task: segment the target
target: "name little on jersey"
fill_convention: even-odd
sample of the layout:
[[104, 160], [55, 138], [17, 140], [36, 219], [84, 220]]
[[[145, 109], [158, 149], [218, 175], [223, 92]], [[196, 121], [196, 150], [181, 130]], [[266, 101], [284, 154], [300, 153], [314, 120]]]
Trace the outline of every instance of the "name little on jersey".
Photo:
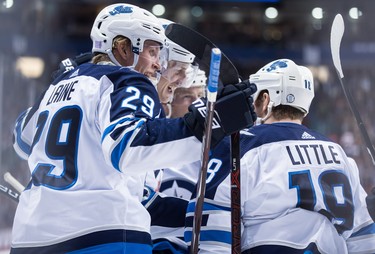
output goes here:
[[52, 93], [47, 102], [47, 105], [58, 102], [63, 101], [67, 101], [71, 99], [71, 93], [75, 91], [74, 86], [74, 85], [79, 82], [77, 80], [72, 82], [71, 82], [59, 85], [60, 86], [55, 87]]
[[336, 150], [336, 146], [325, 144], [308, 144], [304, 143], [304, 144], [290, 146], [286, 146], [286, 149], [289, 156], [290, 160], [293, 165], [306, 165], [319, 164], [317, 165], [326, 164], [342, 164], [338, 158], [340, 154]]

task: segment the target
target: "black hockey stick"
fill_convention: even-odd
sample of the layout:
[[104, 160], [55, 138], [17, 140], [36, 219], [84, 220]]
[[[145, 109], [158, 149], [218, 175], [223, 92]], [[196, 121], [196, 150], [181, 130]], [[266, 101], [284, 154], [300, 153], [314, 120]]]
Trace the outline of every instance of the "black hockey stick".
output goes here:
[[19, 202], [19, 198], [20, 194], [8, 185], [9, 184], [0, 183], [0, 192], [6, 196], [7, 197], [18, 203]]
[[[196, 57], [195, 60], [199, 65], [200, 69], [201, 69], [208, 73], [209, 69], [210, 58], [211, 50], [218, 47], [208, 39], [199, 33], [187, 27], [180, 24], [172, 23], [166, 29], [166, 36], [171, 40], [193, 53]], [[240, 155], [239, 151], [240, 143], [239, 134], [238, 132], [231, 135], [231, 166], [232, 164], [231, 173], [231, 212], [232, 220], [231, 218], [232, 236], [232, 253], [241, 253], [241, 217], [240, 180]], [[232, 84], [237, 84], [240, 80], [238, 72], [236, 68], [226, 55], [222, 53], [220, 68], [219, 85]], [[199, 235], [199, 232], [194, 233]]]
[[89, 62], [92, 60], [93, 54], [92, 52], [86, 52], [74, 57], [75, 58], [67, 58], [61, 61], [57, 70], [53, 72], [51, 76], [53, 80], [65, 73], [84, 63]]
[[4, 175], [4, 180], [12, 186], [18, 193], [22, 193], [22, 192], [25, 188], [26, 187], [22, 185], [16, 178], [11, 175], [11, 173], [7, 172]]
[[333, 63], [337, 72], [340, 82], [346, 98], [349, 104], [351, 110], [355, 118], [357, 123], [364, 142], [371, 157], [373, 165], [375, 166], [375, 160], [374, 162], [375, 155], [375, 151], [370, 139], [366, 128], [362, 120], [358, 110], [355, 103], [354, 99], [349, 89], [344, 81], [344, 77], [341, 65], [340, 54], [340, 46], [341, 42], [344, 32], [345, 28], [343, 19], [341, 14], [337, 14], [334, 19], [332, 25], [330, 39], [331, 51]]
[[241, 133], [237, 132], [231, 135], [231, 167], [232, 165], [231, 172], [231, 221], [232, 243], [232, 254], [241, 254], [241, 196], [240, 173], [240, 134]]
[[1, 183], [0, 184], [0, 192], [7, 196], [9, 198], [18, 203], [20, 194], [24, 189], [24, 186], [17, 180], [8, 172], [7, 171], [4, 175], [4, 178], [5, 182]]
[[196, 203], [194, 215], [193, 228], [192, 232], [193, 234], [191, 248], [191, 253], [198, 253], [198, 245], [200, 237], [200, 229], [202, 224], [202, 220], [203, 206], [205, 194], [207, 173], [207, 169], [209, 160], [209, 154], [211, 142], [211, 135], [213, 124], [214, 108], [216, 100], [217, 91], [218, 87], [218, 81], [221, 57], [221, 51], [217, 48], [212, 49], [210, 69], [208, 80], [207, 93], [207, 103], [206, 110], [205, 127], [202, 146], [202, 157], [201, 170], [199, 176], [197, 188]]

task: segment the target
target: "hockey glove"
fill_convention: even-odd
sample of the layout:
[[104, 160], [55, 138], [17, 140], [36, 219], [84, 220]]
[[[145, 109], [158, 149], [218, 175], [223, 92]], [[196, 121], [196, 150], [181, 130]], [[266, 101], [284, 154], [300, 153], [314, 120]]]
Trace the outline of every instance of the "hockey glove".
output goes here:
[[[256, 84], [250, 84], [248, 80], [246, 80], [238, 84], [232, 85], [227, 85], [218, 91], [218, 98], [215, 105], [215, 112], [212, 127], [211, 148], [215, 147], [224, 137], [240, 130], [251, 127], [256, 119], [256, 115], [254, 110], [252, 94], [256, 92]], [[206, 98], [200, 98], [194, 102], [189, 107], [189, 112], [184, 117], [185, 123], [198, 139], [202, 142], [205, 126], [206, 104]]]
[[371, 190], [370, 194], [366, 197], [366, 202], [368, 211], [373, 221], [375, 221], [375, 187]]
[[62, 74], [68, 71], [73, 69], [79, 65], [87, 62], [91, 61], [93, 55], [91, 52], [87, 52], [79, 55], [73, 58], [67, 58], [61, 61], [59, 64], [58, 70], [54, 71], [51, 76], [53, 80], [60, 76]]

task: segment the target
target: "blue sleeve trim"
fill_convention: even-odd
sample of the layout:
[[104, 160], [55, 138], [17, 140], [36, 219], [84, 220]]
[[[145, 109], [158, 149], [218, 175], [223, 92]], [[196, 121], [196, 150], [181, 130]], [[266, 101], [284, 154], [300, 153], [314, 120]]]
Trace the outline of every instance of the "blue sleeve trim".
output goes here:
[[137, 125], [133, 130], [129, 131], [124, 135], [122, 139], [119, 143], [113, 150], [111, 154], [111, 161], [114, 168], [121, 172], [119, 163], [120, 161], [120, 159], [129, 141], [135, 130], [136, 130], [142, 126], [144, 124], [145, 120], [140, 120]]
[[28, 247], [12, 248], [11, 252], [15, 254], [30, 253], [67, 253], [71, 254], [96, 253], [128, 253], [128, 251], [134, 254], [152, 253], [152, 246], [151, 237], [149, 233], [133, 230], [113, 229], [111, 230], [99, 231], [80, 236], [63, 242], [46, 246], [36, 247]]
[[[203, 211], [207, 211], [211, 210], [216, 211], [214, 210], [227, 211], [231, 212], [231, 208], [229, 207], [218, 205], [207, 203], [205, 202], [203, 205]], [[190, 202], [187, 209], [188, 214], [190, 212], [194, 212], [195, 210], [195, 206], [196, 202]]]
[[21, 137], [22, 131], [22, 122], [25, 116], [26, 116], [26, 112], [24, 112], [17, 118], [16, 123], [15, 130], [17, 134], [16, 135], [16, 143], [19, 147], [25, 154], [30, 155], [31, 150], [31, 146], [24, 142]]
[[117, 125], [121, 124], [127, 121], [131, 121], [131, 123], [135, 123], [133, 122], [139, 120], [139, 118], [123, 118], [121, 119], [115, 123], [107, 127], [104, 131], [102, 135], [101, 143], [102, 141], [103, 143], [103, 141], [106, 137], [107, 136], [111, 133], [112, 133], [114, 129], [115, 129]]
[[350, 238], [355, 237], [366, 235], [368, 235], [375, 234], [375, 223], [372, 223], [368, 225], [369, 226], [364, 227], [355, 233], [353, 233], [350, 237]]

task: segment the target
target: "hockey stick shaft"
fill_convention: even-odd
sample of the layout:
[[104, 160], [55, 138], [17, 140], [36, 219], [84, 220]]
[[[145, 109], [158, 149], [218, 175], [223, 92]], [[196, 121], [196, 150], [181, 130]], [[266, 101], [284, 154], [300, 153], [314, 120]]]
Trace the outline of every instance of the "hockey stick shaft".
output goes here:
[[340, 82], [342, 88], [351, 110], [355, 118], [364, 142], [371, 157], [373, 165], [375, 166], [375, 151], [370, 139], [366, 128], [363, 122], [359, 112], [357, 108], [353, 97], [349, 89], [344, 81], [344, 77], [341, 65], [340, 54], [340, 46], [341, 42], [344, 32], [345, 28], [343, 19], [341, 15], [337, 14], [334, 19], [331, 30], [331, 36], [330, 40], [333, 63], [337, 72]]
[[25, 188], [25, 186], [24, 186], [15, 178], [8, 172], [7, 171], [4, 175], [4, 180], [12, 186], [17, 192], [22, 193]]
[[203, 206], [206, 186], [207, 170], [209, 158], [209, 154], [211, 142], [211, 135], [213, 118], [217, 92], [218, 88], [218, 81], [220, 69], [221, 51], [217, 48], [213, 48], [211, 54], [210, 70], [208, 82], [207, 93], [207, 99], [205, 125], [205, 130], [203, 138], [202, 149], [202, 163], [197, 186], [196, 204], [195, 208], [192, 235], [191, 253], [194, 254], [198, 253], [198, 248], [200, 235], [200, 231], [202, 223]]
[[4, 194], [7, 197], [18, 203], [19, 201], [19, 199], [20, 193], [19, 193], [10, 187], [5, 184], [0, 184], [0, 192]]
[[20, 194], [24, 189], [24, 186], [17, 180], [8, 172], [7, 171], [4, 175], [4, 177], [5, 183], [0, 183], [0, 192], [7, 196], [9, 198], [18, 203]]
[[231, 234], [232, 244], [231, 246], [232, 254], [241, 254], [241, 205], [240, 172], [240, 134], [241, 133], [237, 132], [231, 135], [231, 163], [232, 167], [231, 172]]

